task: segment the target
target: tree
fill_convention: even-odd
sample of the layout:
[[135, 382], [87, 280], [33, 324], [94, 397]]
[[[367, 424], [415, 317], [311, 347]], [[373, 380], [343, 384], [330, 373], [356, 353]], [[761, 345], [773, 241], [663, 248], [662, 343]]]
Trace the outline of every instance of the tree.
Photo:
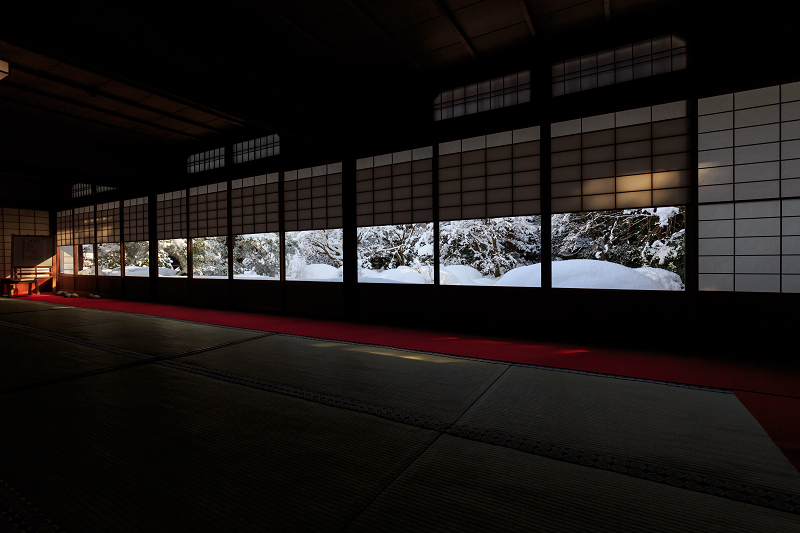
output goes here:
[[225, 276], [228, 272], [228, 246], [227, 237], [205, 237], [192, 239], [192, 266], [194, 275], [203, 276]]
[[357, 242], [359, 268], [382, 270], [420, 264], [432, 264], [432, 249], [427, 253], [433, 238], [433, 223], [412, 223], [406, 224], [359, 228]]
[[233, 259], [234, 274], [255, 274], [261, 276], [280, 277], [280, 241], [278, 233], [267, 234], [242, 235], [234, 237]]
[[128, 242], [124, 243], [125, 259], [126, 266], [149, 267], [149, 241], [139, 241], [137, 242]]
[[660, 207], [654, 208], [559, 214], [552, 216], [552, 255], [554, 259], [593, 259], [613, 262], [633, 268], [647, 266], [666, 269], [675, 273], [685, 281], [685, 207]]
[[120, 266], [120, 247], [118, 243], [103, 243], [97, 245], [98, 255], [98, 266], [100, 270], [111, 270]]
[[488, 218], [447, 222], [442, 222], [440, 230], [440, 249], [441, 259], [444, 264], [460, 264], [472, 266], [483, 274], [497, 277], [514, 268], [541, 262], [541, 216], [521, 217]]
[[183, 276], [187, 275], [188, 271], [187, 246], [187, 241], [184, 239], [172, 239], [159, 241], [158, 246], [158, 250], [157, 267], [172, 268], [173, 259], [179, 263], [179, 271], [178, 275]]

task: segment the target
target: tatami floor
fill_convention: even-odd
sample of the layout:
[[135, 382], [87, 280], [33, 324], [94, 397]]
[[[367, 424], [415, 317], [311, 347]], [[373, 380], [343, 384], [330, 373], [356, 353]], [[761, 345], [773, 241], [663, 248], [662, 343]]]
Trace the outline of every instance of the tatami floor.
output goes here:
[[2, 299], [0, 303], [0, 406], [0, 529], [80, 532], [231, 531], [800, 531], [800, 475], [752, 416], [731, 392], [554, 371], [529, 367], [42, 303]]

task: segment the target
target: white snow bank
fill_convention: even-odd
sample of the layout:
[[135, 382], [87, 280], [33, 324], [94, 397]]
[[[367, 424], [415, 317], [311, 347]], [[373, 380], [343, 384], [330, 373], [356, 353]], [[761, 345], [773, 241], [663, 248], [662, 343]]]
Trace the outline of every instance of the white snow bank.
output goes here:
[[483, 278], [482, 274], [476, 269], [472, 267], [465, 265], [450, 265], [448, 266], [443, 266], [440, 268], [446, 268], [447, 271], [453, 274], [457, 277], [462, 280], [466, 279], [475, 280]]
[[[611, 262], [582, 259], [558, 261], [552, 263], [552, 287], [568, 288], [613, 289], [644, 290], [665, 290], [665, 286], [647, 275], [634, 269]], [[498, 286], [518, 286], [541, 287], [541, 264], [537, 264], [513, 269], [508, 272], [495, 284]]]
[[635, 269], [635, 270], [655, 281], [661, 285], [664, 289], [671, 290], [684, 290], [685, 288], [679, 275], [673, 272], [663, 269], [648, 267], [643, 267]]
[[340, 278], [341, 274], [337, 268], [330, 265], [322, 264], [309, 264], [300, 269], [294, 279], [315, 280], [322, 280]]

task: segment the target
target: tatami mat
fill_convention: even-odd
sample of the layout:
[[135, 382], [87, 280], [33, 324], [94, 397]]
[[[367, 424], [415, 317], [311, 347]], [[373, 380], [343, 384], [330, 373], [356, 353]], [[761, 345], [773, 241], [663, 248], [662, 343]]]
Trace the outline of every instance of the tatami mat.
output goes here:
[[509, 366], [369, 346], [348, 344], [285, 336], [272, 336], [244, 344], [215, 350], [184, 358], [179, 361], [209, 368], [220, 369], [237, 374], [326, 394], [331, 394], [391, 409], [399, 409], [445, 422], [454, 422]]
[[[408, 413], [593, 453], [640, 462], [800, 497], [800, 476], [734, 395], [651, 383], [552, 371], [378, 347], [280, 335], [258, 338], [257, 332], [155, 318], [53, 306], [24, 308], [0, 303], [0, 334], [6, 338], [0, 370], [3, 410], [0, 445], [0, 479], [60, 527], [59, 531], [553, 531], [791, 531], [800, 529], [800, 515], [758, 505], [703, 493], [700, 485], [679, 482], [680, 488], [628, 475], [527, 453], [507, 436], [489, 444], [421, 427]], [[158, 363], [118, 349], [164, 357], [206, 347], [207, 351]], [[786, 495], [770, 495], [773, 507], [788, 507]], [[362, 402], [378, 409], [331, 400], [331, 396]], [[321, 404], [313, 394], [329, 395]], [[263, 382], [293, 387], [289, 391]], [[236, 340], [241, 344], [212, 348]]]
[[44, 311], [1, 315], [0, 320], [61, 334], [85, 341], [128, 350], [152, 356], [162, 356], [226, 342], [259, 336], [258, 332], [149, 317], [74, 308], [57, 308]]
[[0, 361], [0, 392], [6, 389], [37, 383], [130, 362], [130, 358], [105, 351], [78, 345], [16, 329], [0, 326], [0, 335], [3, 345]]
[[155, 365], [147, 365], [33, 391], [27, 391], [4, 397], [3, 434], [14, 438], [3, 438], [0, 468], [4, 480], [43, 509], [63, 530], [87, 532], [130, 531], [341, 531], [438, 437], [439, 433], [397, 423], [364, 414], [261, 391]]
[[505, 448], [443, 435], [347, 528], [346, 532], [484, 532], [488, 531], [551, 532], [667, 531], [696, 532], [796, 532], [800, 526], [800, 516], [790, 514], [616, 474], [551, 460]]
[[13, 298], [8, 298], [0, 296], [0, 315], [5, 314], [49, 309], [56, 305], [48, 303], [26, 300], [21, 300]]
[[629, 460], [635, 460], [739, 483], [759, 485], [800, 495], [800, 475], [734, 395], [618, 379], [604, 378], [512, 366], [498, 381], [461, 419], [459, 423], [513, 434], [601, 455], [617, 456]]

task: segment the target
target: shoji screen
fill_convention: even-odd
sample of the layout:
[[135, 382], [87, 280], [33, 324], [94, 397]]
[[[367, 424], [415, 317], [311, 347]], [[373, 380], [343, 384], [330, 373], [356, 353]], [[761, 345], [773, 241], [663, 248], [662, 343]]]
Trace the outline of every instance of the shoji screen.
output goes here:
[[356, 162], [357, 216], [357, 226], [368, 226], [428, 222], [433, 222], [432, 195], [432, 146], [360, 159]]
[[126, 242], [137, 242], [149, 240], [149, 228], [148, 197], [141, 197], [124, 201], [124, 236]]
[[701, 99], [698, 103], [698, 115], [699, 289], [706, 290], [768, 292], [800, 292], [800, 82]]
[[343, 227], [342, 210], [342, 162], [286, 172], [284, 176], [284, 197], [285, 225], [286, 231], [292, 231], [318, 229], [334, 229]]
[[120, 229], [121, 231], [119, 201], [101, 204], [96, 206], [97, 220], [97, 243], [120, 243]]
[[95, 219], [94, 205], [73, 209], [73, 216], [74, 244], [80, 245], [89, 244], [94, 244], [95, 240], [94, 218]]
[[157, 236], [158, 240], [167, 239], [182, 239], [187, 238], [187, 231], [185, 215], [186, 213], [186, 190], [180, 190], [172, 192], [157, 195]]
[[73, 227], [73, 215], [72, 210], [66, 210], [57, 212], [56, 224], [57, 226], [57, 246], [65, 246], [74, 244]]
[[232, 231], [233, 235], [274, 232], [279, 231], [279, 204], [278, 199], [279, 173], [274, 173], [267, 175], [261, 175], [232, 181], [231, 189], [232, 219]]
[[556, 96], [670, 72], [685, 69], [687, 60], [686, 51], [686, 42], [677, 35], [670, 34], [582, 56], [554, 64], [552, 68], [552, 95]]
[[678, 205], [685, 205], [689, 200], [689, 125], [686, 101], [635, 109], [552, 124], [551, 132], [551, 210], [556, 213]]
[[189, 218], [189, 238], [224, 236], [228, 234], [227, 209], [227, 181], [219, 183], [190, 188], [188, 202]]
[[0, 275], [6, 276], [11, 274], [11, 241], [12, 235], [50, 235], [49, 220], [49, 213], [44, 211], [10, 208], [0, 208], [0, 235], [2, 235], [2, 248], [0, 248]]
[[491, 217], [506, 217], [539, 214], [540, 210], [540, 127], [527, 128], [443, 143], [439, 145], [439, 217], [442, 221]]

